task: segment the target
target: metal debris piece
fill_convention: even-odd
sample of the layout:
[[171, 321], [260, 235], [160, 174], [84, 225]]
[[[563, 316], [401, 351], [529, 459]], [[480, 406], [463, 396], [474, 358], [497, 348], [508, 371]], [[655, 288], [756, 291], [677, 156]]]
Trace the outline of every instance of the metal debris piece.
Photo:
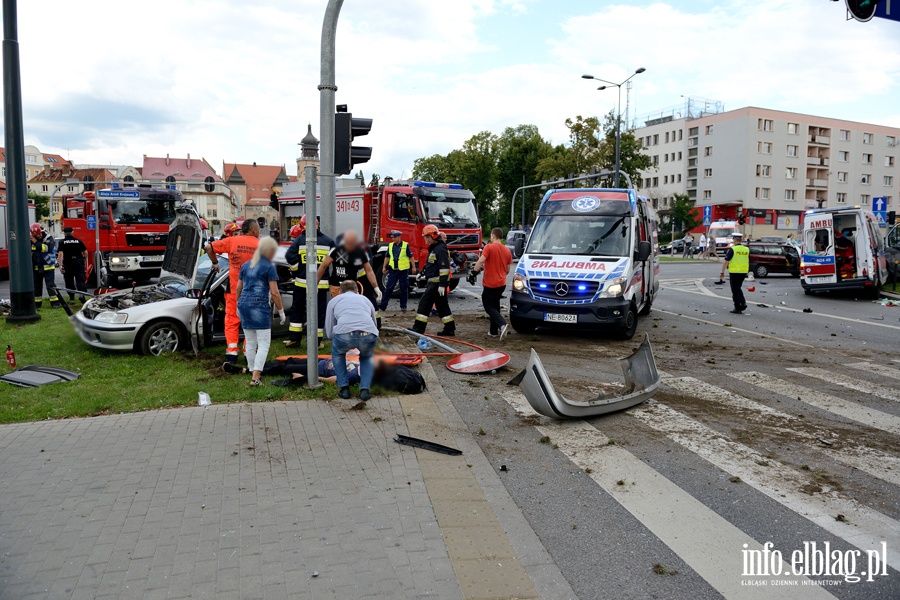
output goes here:
[[397, 443], [453, 456], [457, 456], [463, 454], [460, 450], [429, 441], [416, 438], [400, 434], [397, 434], [397, 437], [393, 440]]
[[828, 446], [833, 446], [834, 442], [829, 441], [819, 437], [816, 437], [817, 441]]
[[66, 381], [75, 381], [80, 377], [80, 373], [59, 368], [36, 365], [29, 365], [15, 370], [0, 377], [0, 381], [21, 387], [39, 387], [44, 385]]
[[593, 400], [586, 401], [570, 400], [556, 393], [536, 351], [532, 348], [530, 358], [525, 370], [513, 379], [509, 384], [518, 385], [534, 410], [543, 415], [554, 418], [583, 418], [601, 415], [631, 407], [647, 400], [654, 394], [660, 383], [660, 377], [649, 340], [649, 336], [645, 335], [644, 340], [632, 355], [620, 360], [625, 379], [625, 385], [621, 395], [606, 397], [602, 394]]

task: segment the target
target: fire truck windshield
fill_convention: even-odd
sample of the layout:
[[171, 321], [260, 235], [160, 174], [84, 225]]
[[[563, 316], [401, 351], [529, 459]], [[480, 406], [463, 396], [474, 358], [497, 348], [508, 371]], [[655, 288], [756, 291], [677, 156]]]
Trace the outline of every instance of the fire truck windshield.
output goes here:
[[447, 226], [478, 227], [478, 218], [474, 204], [474, 200], [470, 198], [462, 198], [427, 196], [419, 196], [425, 213], [424, 217], [427, 222]]
[[112, 215], [116, 223], [123, 224], [169, 224], [175, 219], [175, 199], [171, 200], [118, 200], [115, 204], [111, 203]]

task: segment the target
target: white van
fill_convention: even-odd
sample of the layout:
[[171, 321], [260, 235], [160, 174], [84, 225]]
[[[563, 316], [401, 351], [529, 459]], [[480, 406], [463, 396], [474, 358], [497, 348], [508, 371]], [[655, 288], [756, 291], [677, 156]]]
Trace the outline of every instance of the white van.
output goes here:
[[863, 289], [870, 297], [878, 298], [880, 288], [888, 279], [888, 267], [885, 255], [885, 245], [876, 220], [872, 212], [859, 206], [845, 208], [808, 210], [805, 214], [801, 263], [801, 283], [806, 293], [851, 289]]
[[649, 201], [629, 189], [560, 189], [549, 191], [542, 201], [537, 218], [515, 272], [510, 302], [510, 323], [520, 333], [533, 332], [536, 328], [611, 329], [627, 340], [636, 332], [638, 314], [648, 314], [659, 288], [658, 219]]

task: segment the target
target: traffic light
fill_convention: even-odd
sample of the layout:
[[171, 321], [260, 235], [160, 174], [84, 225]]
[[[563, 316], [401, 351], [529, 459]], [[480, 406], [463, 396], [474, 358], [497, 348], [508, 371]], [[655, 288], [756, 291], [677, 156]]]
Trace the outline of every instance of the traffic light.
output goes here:
[[896, 211], [888, 211], [886, 215], [887, 224], [890, 225], [895, 225], [896, 223]]
[[272, 192], [270, 195], [270, 199], [269, 206], [276, 211], [279, 210], [279, 201], [278, 196], [276, 192]]
[[359, 118], [353, 118], [352, 113], [344, 112], [336, 112], [335, 117], [334, 174], [347, 175], [351, 173], [355, 165], [368, 162], [373, 152], [371, 147], [353, 146], [352, 142], [357, 138], [368, 134], [372, 126], [373, 119]]
[[847, 10], [853, 18], [861, 22], [866, 22], [872, 19], [875, 13], [876, 5], [882, 0], [845, 0]]

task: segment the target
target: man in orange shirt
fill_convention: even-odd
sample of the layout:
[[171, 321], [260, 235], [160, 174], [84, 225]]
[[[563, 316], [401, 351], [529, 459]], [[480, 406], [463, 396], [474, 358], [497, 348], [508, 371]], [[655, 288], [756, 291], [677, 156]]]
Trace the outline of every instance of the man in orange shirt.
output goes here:
[[244, 262], [251, 260], [259, 242], [260, 228], [258, 222], [254, 219], [248, 219], [243, 222], [240, 235], [233, 235], [208, 244], [205, 249], [213, 264], [213, 269], [218, 270], [218, 254], [224, 254], [228, 255], [229, 271], [229, 287], [225, 295], [226, 304], [225, 311], [226, 363], [236, 364], [239, 351], [240, 321], [237, 311], [237, 301], [235, 293], [239, 278], [241, 267]]
[[502, 340], [508, 329], [508, 325], [500, 310], [500, 301], [506, 286], [506, 281], [512, 261], [511, 251], [505, 246], [503, 230], [499, 228], [493, 228], [490, 236], [491, 242], [485, 246], [473, 269], [474, 274], [484, 271], [482, 300], [484, 308], [490, 319], [489, 337], [498, 337]]

